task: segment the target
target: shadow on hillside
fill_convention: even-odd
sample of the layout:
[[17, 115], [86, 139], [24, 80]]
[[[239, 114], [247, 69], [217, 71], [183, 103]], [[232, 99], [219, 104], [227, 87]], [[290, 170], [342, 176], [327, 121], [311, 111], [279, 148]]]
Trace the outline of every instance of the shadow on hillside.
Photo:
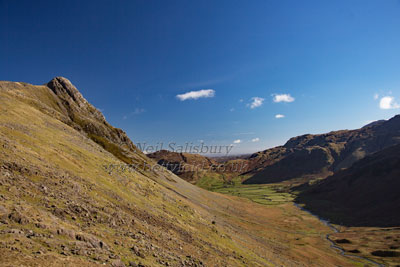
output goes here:
[[350, 226], [391, 227], [400, 227], [400, 145], [395, 145], [384, 149], [376, 153], [370, 155], [358, 161], [349, 168], [339, 171], [333, 175], [310, 186], [306, 185], [293, 189], [299, 192], [296, 202], [304, 204], [304, 208], [319, 216], [327, 219], [335, 224]]
[[393, 202], [393, 206], [379, 204], [375, 205], [366, 202], [365, 207], [360, 207], [351, 203], [347, 203], [343, 199], [338, 201], [325, 199], [319, 195], [314, 195], [311, 193], [300, 193], [294, 201], [307, 211], [311, 212], [312, 214], [333, 224], [349, 227], [400, 227], [400, 207]]

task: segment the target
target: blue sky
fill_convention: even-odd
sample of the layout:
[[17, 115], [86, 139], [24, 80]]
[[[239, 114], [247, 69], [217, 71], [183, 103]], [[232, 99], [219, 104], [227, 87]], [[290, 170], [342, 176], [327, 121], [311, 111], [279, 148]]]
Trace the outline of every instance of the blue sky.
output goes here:
[[[55, 76], [64, 76], [71, 80], [87, 99], [102, 111], [110, 123], [125, 130], [134, 142], [151, 144], [175, 142], [179, 144], [204, 142], [209, 145], [228, 145], [237, 142], [231, 153], [248, 153], [283, 144], [291, 137], [307, 133], [322, 133], [333, 130], [357, 128], [373, 120], [389, 118], [399, 113], [400, 91], [400, 1], [363, 0], [339, 1], [92, 1], [0, 1], [0, 80], [22, 81], [37, 84], [45, 83]], [[204, 89], [202, 98], [181, 100], [176, 96]], [[275, 98], [294, 101], [273, 102]], [[279, 113], [285, 117], [276, 118]]]

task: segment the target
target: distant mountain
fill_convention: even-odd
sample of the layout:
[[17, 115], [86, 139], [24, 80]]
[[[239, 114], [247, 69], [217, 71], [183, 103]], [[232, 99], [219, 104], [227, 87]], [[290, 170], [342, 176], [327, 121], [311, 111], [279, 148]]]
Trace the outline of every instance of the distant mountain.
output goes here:
[[217, 162], [206, 157], [198, 154], [182, 153], [174, 152], [166, 150], [162, 150], [147, 154], [148, 157], [154, 160], [159, 164], [165, 167], [174, 173], [187, 181], [194, 183], [202, 176], [205, 170], [210, 170], [213, 165], [217, 165]]
[[236, 176], [246, 171], [248, 166], [246, 160], [236, 159], [228, 160], [223, 162], [219, 162], [213, 159], [198, 154], [173, 152], [166, 150], [161, 150], [156, 152], [147, 154], [148, 157], [156, 161], [160, 165], [165, 167], [183, 179], [191, 183], [196, 184], [202, 179], [213, 179], [227, 182], [234, 176]]
[[334, 175], [329, 177], [314, 185], [306, 187], [298, 197], [296, 201], [305, 204], [305, 208], [337, 224], [342, 224], [352, 226], [400, 226], [400, 145], [394, 145], [374, 154], [368, 156], [357, 162], [350, 168], [339, 172]]
[[369, 123], [368, 124], [363, 126], [362, 128], [365, 128], [375, 126], [380, 125], [386, 122], [386, 120], [376, 120], [378, 121], [373, 121]]
[[378, 121], [355, 130], [344, 130], [321, 134], [316, 135], [308, 134], [292, 138], [284, 145], [253, 154], [248, 158], [250, 171], [246, 173], [254, 176], [243, 182], [248, 184], [257, 183], [270, 183], [279, 182], [296, 178], [303, 178], [308, 179], [316, 177], [326, 177], [342, 169], [349, 168], [352, 164], [370, 154], [377, 152], [390, 146], [400, 143], [400, 116], [398, 115], [387, 121]]

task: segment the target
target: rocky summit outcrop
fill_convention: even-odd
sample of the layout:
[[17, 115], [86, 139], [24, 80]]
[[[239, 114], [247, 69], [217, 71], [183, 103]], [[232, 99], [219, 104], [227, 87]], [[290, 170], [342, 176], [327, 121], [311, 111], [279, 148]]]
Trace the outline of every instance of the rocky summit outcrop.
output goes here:
[[101, 145], [110, 152], [126, 163], [133, 163], [135, 158], [137, 157], [137, 148], [131, 141], [123, 130], [112, 127], [106, 120], [102, 113], [87, 101], [70, 81], [63, 77], [56, 77], [46, 84], [57, 97], [56, 101], [60, 109], [65, 116], [64, 118], [66, 123], [78, 130], [86, 133], [92, 140]]
[[333, 175], [311, 186], [303, 186], [299, 188], [302, 191], [297, 198], [297, 202], [305, 204], [305, 208], [337, 224], [353, 226], [377, 226], [381, 227], [396, 226], [400, 225], [400, 197], [399, 193], [400, 189], [400, 145], [393, 145], [381, 151], [368, 156], [357, 162], [348, 169], [340, 171]]
[[296, 178], [304, 178], [306, 182], [309, 179], [317, 177], [325, 177], [333, 173], [350, 167], [357, 161], [363, 158], [367, 155], [377, 152], [390, 146], [400, 143], [400, 114], [387, 121], [379, 121], [355, 130], [344, 130], [321, 134], [316, 135], [308, 134], [292, 138], [284, 145], [253, 154], [249, 158], [250, 171], [246, 174], [253, 175], [243, 183], [270, 183], [279, 182]]
[[85, 111], [86, 114], [94, 115], [95, 118], [100, 120], [105, 121], [105, 119], [101, 112], [99, 111], [90, 104], [87, 101], [76, 88], [69, 80], [63, 77], [56, 77], [46, 84], [64, 103], [66, 109], [69, 109], [66, 111]]

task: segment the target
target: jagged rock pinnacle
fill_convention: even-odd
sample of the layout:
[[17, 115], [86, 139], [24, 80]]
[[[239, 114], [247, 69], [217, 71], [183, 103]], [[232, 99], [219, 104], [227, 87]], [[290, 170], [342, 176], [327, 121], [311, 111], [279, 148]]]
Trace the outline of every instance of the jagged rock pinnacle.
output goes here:
[[89, 102], [87, 102], [87, 101], [81, 94], [77, 89], [67, 78], [61, 77], [55, 77], [46, 85], [57, 95], [64, 98], [68, 96], [72, 98], [76, 104], [81, 107]]

